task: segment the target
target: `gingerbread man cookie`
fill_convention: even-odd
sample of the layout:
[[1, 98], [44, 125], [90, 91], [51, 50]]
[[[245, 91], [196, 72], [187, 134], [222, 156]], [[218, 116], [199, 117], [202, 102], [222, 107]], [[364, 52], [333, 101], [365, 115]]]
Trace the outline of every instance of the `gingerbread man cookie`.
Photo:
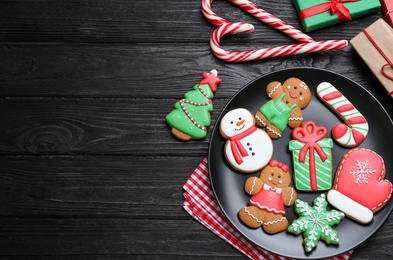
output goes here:
[[303, 115], [302, 110], [310, 103], [312, 95], [310, 90], [306, 83], [297, 78], [289, 78], [282, 84], [276, 81], [269, 83], [266, 88], [266, 92], [271, 100], [262, 105], [255, 115], [257, 127], [266, 127], [266, 131], [272, 139], [276, 139], [280, 138], [287, 125], [292, 128], [300, 126], [303, 120]]
[[291, 206], [295, 203], [297, 196], [295, 189], [289, 186], [291, 182], [291, 177], [288, 166], [276, 160], [272, 160], [261, 172], [260, 177], [251, 177], [246, 180], [244, 189], [247, 194], [252, 195], [251, 199], [249, 201], [249, 205], [241, 209], [238, 213], [240, 220], [248, 226], [252, 228], [262, 227], [264, 231], [270, 234], [275, 234], [288, 228], [288, 221], [285, 215], [285, 210], [284, 206]]

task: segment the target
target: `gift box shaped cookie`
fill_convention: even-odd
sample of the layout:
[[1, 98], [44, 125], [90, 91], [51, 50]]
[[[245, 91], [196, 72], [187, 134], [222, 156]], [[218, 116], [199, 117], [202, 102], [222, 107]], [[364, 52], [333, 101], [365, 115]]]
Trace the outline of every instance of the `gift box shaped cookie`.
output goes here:
[[322, 126], [318, 126], [312, 121], [305, 121], [302, 126], [294, 129], [292, 133], [293, 140], [290, 141], [289, 146], [289, 150], [292, 151], [292, 155], [294, 170], [294, 180], [296, 188], [301, 191], [318, 191], [329, 190], [332, 186], [332, 154], [331, 150], [333, 146], [333, 141], [331, 138], [327, 138], [328, 132], [327, 128]]
[[393, 97], [393, 66], [389, 64], [393, 64], [393, 28], [388, 25], [384, 20], [380, 18], [353, 38], [350, 42], [356, 51], [384, 87], [390, 96]]
[[294, 7], [299, 15], [300, 22], [301, 22], [305, 32], [308, 32], [340, 23], [377, 12], [381, 6], [380, 0], [293, 0]]

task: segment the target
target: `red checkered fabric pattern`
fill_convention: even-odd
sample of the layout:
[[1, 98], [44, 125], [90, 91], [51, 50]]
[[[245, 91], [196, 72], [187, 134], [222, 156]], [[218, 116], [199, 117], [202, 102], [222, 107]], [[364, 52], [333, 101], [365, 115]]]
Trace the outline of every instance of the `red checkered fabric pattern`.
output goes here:
[[[222, 213], [213, 193], [210, 182], [207, 163], [207, 157], [205, 157], [187, 180], [183, 187], [185, 200], [182, 207], [193, 217], [202, 224], [217, 235], [226, 241], [245, 255], [251, 259], [288, 259], [269, 252], [254, 244], [247, 239], [241, 234], [237, 230]], [[347, 253], [331, 258], [333, 260], [340, 260], [349, 259], [352, 253], [352, 251], [347, 252]]]

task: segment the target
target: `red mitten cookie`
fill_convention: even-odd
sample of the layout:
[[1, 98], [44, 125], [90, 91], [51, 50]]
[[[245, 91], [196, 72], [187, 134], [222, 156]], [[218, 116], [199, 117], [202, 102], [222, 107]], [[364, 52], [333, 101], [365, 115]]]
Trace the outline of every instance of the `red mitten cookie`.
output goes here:
[[371, 222], [373, 218], [373, 213], [378, 211], [390, 200], [392, 192], [392, 185], [388, 180], [384, 180], [386, 171], [384, 162], [380, 155], [371, 150], [362, 148], [356, 148], [344, 155], [337, 170], [334, 188], [328, 192], [327, 198], [330, 204], [342, 211], [349, 217], [358, 222], [364, 224]]

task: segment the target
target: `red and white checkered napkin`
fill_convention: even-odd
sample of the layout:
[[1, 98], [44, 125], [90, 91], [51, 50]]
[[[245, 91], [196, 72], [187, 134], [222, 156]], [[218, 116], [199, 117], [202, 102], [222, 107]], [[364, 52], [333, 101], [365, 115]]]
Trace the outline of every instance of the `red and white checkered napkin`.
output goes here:
[[[264, 250], [246, 239], [243, 235], [238, 232], [223, 214], [216, 200], [212, 190], [209, 177], [206, 156], [194, 171], [184, 185], [184, 194], [185, 200], [182, 207], [192, 216], [210, 230], [236, 248], [241, 252], [251, 259], [287, 259]], [[349, 259], [353, 251], [350, 251], [337, 257], [330, 258], [336, 260]]]

